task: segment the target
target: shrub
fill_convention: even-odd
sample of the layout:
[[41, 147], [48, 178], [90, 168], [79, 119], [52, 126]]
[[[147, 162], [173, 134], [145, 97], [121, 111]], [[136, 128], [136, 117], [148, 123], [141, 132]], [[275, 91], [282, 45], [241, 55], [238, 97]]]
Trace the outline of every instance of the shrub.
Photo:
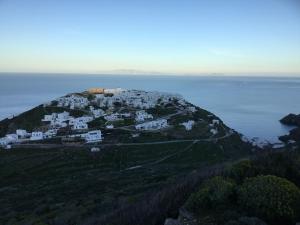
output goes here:
[[248, 160], [244, 160], [235, 164], [231, 167], [229, 172], [229, 176], [238, 182], [242, 182], [246, 177], [251, 177], [255, 176], [255, 169], [253, 164], [252, 161]]
[[241, 217], [237, 220], [233, 220], [229, 221], [224, 225], [266, 225], [266, 223], [258, 218], [254, 217]]
[[294, 222], [299, 216], [299, 209], [300, 195], [300, 191], [298, 187], [291, 182], [283, 178], [278, 177], [270, 175], [265, 176], [259, 176], [252, 178], [248, 178], [241, 186], [238, 191], [238, 203], [244, 208], [256, 216], [265, 218], [266, 220], [272, 222], [277, 221], [282, 221], [286, 223], [290, 222]]
[[219, 208], [224, 206], [225, 205], [229, 204], [234, 193], [235, 185], [231, 180], [226, 179], [218, 176], [208, 180], [201, 185], [199, 190], [191, 195], [186, 204], [187, 208], [193, 211], [197, 211], [202, 208], [206, 209]]

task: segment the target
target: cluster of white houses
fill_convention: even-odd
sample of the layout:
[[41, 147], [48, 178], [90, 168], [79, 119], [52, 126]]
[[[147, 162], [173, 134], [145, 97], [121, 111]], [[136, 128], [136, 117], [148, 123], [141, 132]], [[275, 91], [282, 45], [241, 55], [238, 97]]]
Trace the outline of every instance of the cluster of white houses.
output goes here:
[[166, 119], [158, 119], [156, 120], [150, 121], [139, 124], [138, 124], [134, 127], [138, 130], [157, 130], [162, 129], [168, 127], [168, 124]]
[[[38, 132], [27, 133], [26, 130], [18, 130], [17, 129], [16, 134], [8, 134], [4, 137], [0, 138], [0, 146], [7, 148], [11, 148], [11, 144], [20, 143], [24, 142], [25, 141], [37, 141], [52, 138], [56, 136], [56, 131], [52, 130], [55, 132], [50, 131], [50, 130], [46, 132], [36, 131]], [[93, 143], [102, 141], [103, 138], [100, 130], [92, 130], [94, 131], [89, 131], [85, 133], [79, 134], [79, 137], [85, 139], [86, 143]], [[26, 135], [18, 135], [19, 131], [26, 133]], [[70, 135], [70, 137], [74, 136], [75, 137], [77, 135]]]
[[104, 107], [113, 108], [117, 105], [120, 104], [135, 108], [148, 109], [154, 107], [158, 104], [165, 104], [170, 102], [176, 100], [181, 104], [187, 104], [180, 95], [158, 92], [149, 92], [137, 90], [126, 90], [119, 88], [114, 89], [110, 89], [94, 88], [89, 91], [95, 95], [94, 99], [90, 101], [87, 98], [77, 94], [74, 94], [59, 98], [56, 100], [57, 106], [62, 107], [67, 107], [71, 109], [83, 109], [91, 103], [95, 104], [100, 107]]
[[[101, 141], [103, 137], [100, 130], [89, 131], [88, 123], [102, 116], [106, 121], [110, 122], [132, 117], [136, 121], [135, 128], [137, 130], [158, 130], [168, 127], [168, 123], [166, 119], [154, 119], [153, 115], [146, 112], [145, 109], [153, 108], [158, 105], [165, 105], [175, 100], [182, 106], [186, 106], [186, 103], [183, 98], [179, 95], [157, 92], [149, 92], [134, 90], [124, 90], [119, 88], [113, 89], [94, 88], [88, 91], [95, 96], [90, 100], [81, 94], [72, 94], [59, 98], [49, 104], [54, 104], [56, 101], [57, 107], [71, 109], [80, 109], [86, 112], [86, 115], [79, 117], [70, 116], [70, 113], [66, 111], [59, 113], [53, 113], [48, 115], [44, 115], [42, 121], [46, 126], [48, 130], [44, 131], [36, 131], [29, 133], [25, 130], [17, 130], [15, 134], [8, 134], [4, 137], [0, 139], [0, 146], [8, 146], [8, 145], [26, 140], [32, 141], [52, 138], [57, 136], [58, 130], [65, 127], [69, 127], [71, 130], [76, 131], [74, 135], [68, 135], [71, 137], [79, 137], [84, 139], [88, 143]], [[113, 112], [115, 107], [120, 106], [121, 105], [130, 108], [139, 109], [133, 114], [128, 112], [122, 113]], [[195, 122], [193, 121], [188, 121], [182, 124], [187, 130], [191, 130]], [[108, 124], [105, 128], [110, 129], [114, 128], [112, 124]], [[188, 107], [191, 112], [195, 112], [195, 107]]]

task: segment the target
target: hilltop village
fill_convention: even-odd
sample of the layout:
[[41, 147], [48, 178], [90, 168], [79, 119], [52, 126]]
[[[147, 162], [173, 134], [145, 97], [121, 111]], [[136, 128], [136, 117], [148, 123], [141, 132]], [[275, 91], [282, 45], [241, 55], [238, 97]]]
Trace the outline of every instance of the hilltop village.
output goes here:
[[[160, 92], [150, 92], [135, 90], [127, 90], [119, 88], [114, 89], [92, 88], [87, 91], [80, 93], [69, 94], [54, 100], [41, 106], [44, 110], [52, 112], [48, 114], [42, 113], [40, 121], [34, 121], [37, 125], [30, 130], [25, 129], [26, 126], [17, 127], [13, 132], [9, 131], [4, 137], [0, 138], [0, 145], [4, 148], [9, 149], [16, 145], [18, 146], [28, 144], [43, 144], [47, 143], [51, 140], [59, 140], [59, 143], [70, 143], [78, 145], [83, 145], [99, 143], [108, 140], [104, 143], [114, 143], [118, 142], [118, 135], [114, 131], [119, 130], [119, 137], [126, 133], [126, 138], [130, 134], [130, 139], [137, 139], [143, 133], [155, 133], [159, 132], [170, 139], [172, 135], [178, 139], [182, 138], [193, 137], [193, 135], [186, 135], [194, 131], [202, 131], [204, 138], [210, 138], [219, 134], [224, 135], [228, 134], [218, 118], [211, 114], [207, 113], [184, 100], [180, 95]], [[201, 132], [198, 132], [197, 138], [201, 137]]]

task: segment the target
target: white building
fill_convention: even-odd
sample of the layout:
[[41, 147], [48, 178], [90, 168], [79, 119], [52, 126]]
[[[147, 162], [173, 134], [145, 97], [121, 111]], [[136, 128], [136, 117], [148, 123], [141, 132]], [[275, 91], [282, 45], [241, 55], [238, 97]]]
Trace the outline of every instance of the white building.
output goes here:
[[90, 131], [87, 133], [86, 134], [85, 139], [87, 143], [93, 143], [102, 141], [102, 135], [100, 130], [93, 130], [95, 131]]
[[93, 147], [89, 150], [92, 152], [99, 152], [101, 149], [97, 147]]
[[92, 106], [90, 106], [90, 110], [94, 117], [94, 118], [98, 118], [105, 115], [105, 112], [101, 109], [94, 109], [94, 107]]
[[71, 125], [73, 130], [84, 129], [88, 129], [88, 125], [87, 123], [92, 121], [93, 119], [93, 117], [87, 116], [83, 116], [81, 117], [75, 118], [71, 118], [69, 122], [69, 125]]
[[112, 89], [104, 89], [104, 93], [107, 94], [118, 94], [124, 91], [123, 89], [119, 88], [116, 88]]
[[22, 139], [27, 137], [31, 135], [29, 134], [28, 134], [26, 130], [18, 129], [17, 128], [16, 133], [19, 139], [20, 137]]
[[0, 146], [4, 147], [8, 145], [9, 144], [9, 140], [5, 137], [1, 138], [0, 139]]
[[75, 109], [76, 108], [80, 109], [84, 108], [89, 105], [89, 103], [88, 99], [79, 95], [77, 95], [73, 94], [68, 96], [62, 97], [57, 99], [58, 103], [58, 107], [67, 107], [71, 109]]
[[167, 93], [155, 92], [148, 92], [135, 90], [109, 89], [105, 89], [104, 92], [114, 94], [113, 96], [106, 96], [102, 94], [98, 94], [97, 93], [95, 102], [101, 107], [114, 107], [114, 103], [120, 103], [123, 105], [131, 106], [131, 107], [143, 109], [147, 109], [155, 107], [158, 104], [166, 104], [170, 102], [175, 100], [175, 99], [179, 101], [179, 100], [183, 99], [180, 95], [176, 95]]
[[50, 115], [44, 115], [44, 118], [41, 120], [44, 122], [50, 122], [51, 127], [52, 126], [61, 127], [66, 127], [67, 125], [67, 121], [71, 119], [69, 112], [63, 111], [65, 112], [59, 113], [53, 113]]
[[31, 140], [33, 141], [38, 140], [43, 140], [44, 138], [43, 132], [32, 132], [30, 139]]
[[70, 113], [65, 111], [61, 113], [58, 113], [57, 115], [57, 119], [61, 121], [65, 121], [69, 120], [70, 114]]
[[141, 110], [136, 112], [135, 121], [138, 122], [142, 122], [146, 120], [147, 119], [153, 119], [153, 116], [145, 111], [146, 110]]
[[122, 120], [122, 116], [118, 113], [114, 113], [109, 115], [104, 116], [104, 119], [108, 121], [113, 121]]
[[191, 120], [189, 120], [189, 121], [181, 123], [181, 125], [183, 125], [187, 131], [191, 130], [195, 123], [195, 121]]
[[44, 118], [41, 120], [44, 122], [50, 122], [55, 120], [57, 116], [57, 113], [53, 113], [50, 115], [44, 115]]
[[5, 137], [1, 138], [0, 139], [0, 144], [1, 146], [6, 148], [6, 146], [8, 146], [10, 144], [16, 143], [18, 140], [18, 135], [16, 134], [7, 134]]
[[7, 134], [6, 137], [8, 141], [8, 143], [14, 143], [18, 141], [18, 135], [16, 134]]
[[213, 125], [219, 125], [220, 123], [221, 122], [217, 119], [213, 119], [212, 122]]
[[44, 138], [52, 138], [56, 136], [57, 134], [57, 130], [55, 129], [51, 129], [47, 131], [44, 133]]
[[106, 128], [109, 129], [113, 129], [114, 127], [114, 125], [110, 124], [111, 125], [106, 125]]
[[87, 116], [84, 116], [76, 118], [71, 118], [69, 121], [69, 125], [74, 125], [76, 123], [87, 123], [92, 121], [93, 119], [93, 117]]
[[75, 122], [73, 126], [72, 127], [73, 130], [77, 130], [88, 129], [88, 124], [83, 122]]
[[136, 125], [135, 128], [138, 130], [157, 130], [165, 128], [168, 126], [167, 120], [165, 119], [160, 119], [152, 121], [151, 121]]
[[214, 135], [216, 135], [218, 132], [218, 130], [216, 129], [210, 129], [210, 132]]

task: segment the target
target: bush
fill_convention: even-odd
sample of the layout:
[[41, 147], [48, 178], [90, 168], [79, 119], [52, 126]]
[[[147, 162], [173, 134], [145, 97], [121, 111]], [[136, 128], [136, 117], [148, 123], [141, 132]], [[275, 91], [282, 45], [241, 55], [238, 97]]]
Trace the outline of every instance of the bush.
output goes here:
[[266, 225], [266, 223], [258, 218], [254, 217], [241, 217], [237, 220], [232, 220], [226, 223], [225, 225]]
[[235, 164], [231, 167], [229, 172], [229, 176], [235, 180], [239, 183], [241, 183], [244, 179], [248, 177], [252, 177], [256, 175], [255, 169], [252, 161], [248, 160], [244, 160]]
[[234, 193], [235, 185], [232, 181], [218, 176], [208, 180], [201, 185], [199, 190], [191, 195], [186, 204], [186, 207], [191, 210], [195, 212], [201, 209], [207, 209], [220, 208], [231, 203], [231, 200]]
[[238, 203], [245, 209], [249, 211], [249, 213], [256, 215], [254, 216], [262, 217], [270, 222], [276, 222], [281, 221], [286, 224], [291, 222], [295, 222], [299, 214], [300, 190], [296, 185], [286, 179], [274, 176], [269, 175], [265, 176], [259, 176], [252, 178], [248, 178], [241, 186], [238, 191]]

